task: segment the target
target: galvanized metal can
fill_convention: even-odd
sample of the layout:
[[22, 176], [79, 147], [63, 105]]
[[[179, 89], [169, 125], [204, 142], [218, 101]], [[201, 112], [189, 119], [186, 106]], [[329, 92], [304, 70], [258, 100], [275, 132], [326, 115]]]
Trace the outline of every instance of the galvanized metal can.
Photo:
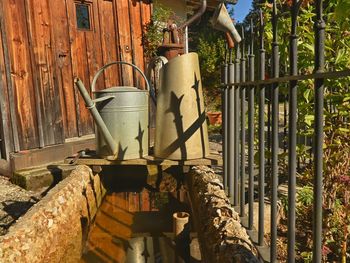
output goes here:
[[[149, 103], [149, 92], [146, 90], [142, 90], [132, 87], [118, 86], [94, 92], [96, 100], [97, 99], [109, 96], [113, 96], [114, 98], [97, 103], [97, 108], [110, 133], [118, 146], [118, 151], [116, 159], [123, 160], [141, 158], [148, 155], [148, 131], [149, 115], [148, 111]], [[96, 143], [97, 141], [96, 149], [99, 156], [110, 156], [110, 149], [97, 127], [96, 129]]]

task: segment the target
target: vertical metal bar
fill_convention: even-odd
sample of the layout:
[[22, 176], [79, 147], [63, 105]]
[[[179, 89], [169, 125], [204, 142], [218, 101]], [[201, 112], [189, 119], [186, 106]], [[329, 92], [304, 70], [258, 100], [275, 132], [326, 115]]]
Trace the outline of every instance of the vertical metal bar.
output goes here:
[[[228, 101], [228, 86], [224, 86], [222, 90], [222, 117], [223, 115], [222, 126], [223, 156], [223, 185], [225, 190], [227, 190], [227, 185], [228, 187], [227, 180], [228, 182], [227, 165], [227, 142], [228, 128], [227, 121], [228, 109], [227, 111]], [[221, 65], [221, 82], [222, 84], [226, 84], [228, 83], [228, 79], [227, 68], [228, 68], [226, 55], [224, 64]]]
[[[244, 217], [245, 211], [245, 146], [246, 142], [245, 133], [245, 110], [246, 106], [245, 97], [246, 97], [245, 86], [242, 86], [241, 89], [241, 165], [240, 169], [241, 175], [240, 181], [241, 185], [240, 211], [240, 215]], [[244, 28], [242, 25], [242, 31], [241, 35], [242, 39], [241, 43], [242, 55], [241, 60], [240, 81], [245, 83], [246, 79], [246, 64], [245, 43]], [[238, 205], [238, 177], [237, 179], [237, 189], [235, 197], [236, 202], [233, 203], [237, 205]]]
[[288, 95], [285, 95], [284, 100], [284, 120], [283, 124], [284, 128], [283, 137], [284, 138], [283, 141], [283, 148], [285, 154], [287, 151], [288, 144], [287, 139], [288, 133], [287, 124], [287, 120], [288, 116], [287, 109]]
[[[288, 231], [287, 235], [288, 243], [288, 262], [295, 262], [295, 225], [296, 193], [296, 150], [297, 128], [297, 81], [290, 81], [289, 86], [289, 115], [288, 156], [288, 224]], [[298, 43], [297, 28], [297, 19], [301, 1], [294, 0], [291, 9], [291, 24], [292, 22], [290, 38], [290, 75], [295, 77], [298, 73], [298, 52], [297, 47]]]
[[[231, 86], [229, 86], [228, 91], [228, 161], [227, 165], [229, 180], [229, 196], [232, 198], [234, 194], [234, 187], [232, 186], [234, 171], [234, 137], [234, 120], [235, 116], [234, 105], [234, 88]], [[230, 49], [230, 55], [228, 67], [228, 82], [233, 84], [234, 80], [234, 66], [232, 62], [232, 49]]]
[[[248, 227], [251, 231], [253, 228], [253, 222], [254, 216], [253, 212], [254, 198], [254, 90], [255, 92], [254, 86], [251, 86], [248, 91], [248, 165], [249, 181], [248, 192], [249, 210]], [[254, 73], [254, 58], [255, 60], [254, 51], [254, 28], [253, 21], [251, 18], [250, 25], [250, 38], [251, 42], [250, 42], [249, 65], [249, 81], [254, 81], [255, 78]]]
[[[237, 186], [235, 185], [234, 189], [238, 196], [238, 188], [239, 166], [239, 114], [239, 97], [240, 87], [235, 85], [234, 90], [234, 111], [235, 115], [234, 122], [234, 176], [235, 180], [234, 181]], [[240, 66], [241, 56], [240, 45], [236, 45], [235, 67], [235, 81], [236, 83], [240, 82]], [[238, 204], [238, 200], [236, 200], [236, 202], [235, 206], [239, 205]]]
[[[259, 182], [258, 180], [259, 188], [259, 211], [258, 234], [258, 242], [259, 246], [264, 246], [264, 207], [265, 185], [265, 87], [261, 85], [260, 89], [259, 104]], [[264, 23], [262, 11], [260, 8], [260, 67], [259, 72], [260, 74], [259, 79], [264, 81], [265, 77], [265, 56], [266, 52], [264, 46]]]
[[267, 157], [267, 165], [270, 166], [271, 164], [271, 107], [272, 93], [272, 89], [268, 88], [270, 89], [267, 89], [267, 126], [267, 149], [269, 154]]
[[[234, 118], [234, 127], [235, 131], [234, 136], [234, 150], [235, 170], [234, 177], [237, 178], [239, 177], [239, 87], [235, 85], [234, 90], [235, 95], [234, 108], [235, 113]], [[239, 45], [237, 45], [236, 53], [235, 68], [235, 82], [239, 82], [240, 80], [240, 67], [239, 69], [240, 64], [239, 64], [241, 56], [240, 52]]]
[[[313, 230], [313, 262], [321, 262], [322, 242], [322, 192], [323, 170], [323, 125], [324, 117], [323, 119], [324, 97], [324, 79], [315, 79], [315, 127], [314, 125], [315, 133], [315, 147], [314, 156], [315, 160], [314, 165], [314, 207]], [[326, 26], [323, 17], [323, 0], [316, 0], [316, 18], [314, 26], [315, 32], [315, 72], [319, 73], [324, 72], [325, 58], [324, 54], [325, 46], [325, 30]]]
[[[271, 161], [272, 169], [272, 176], [271, 215], [271, 262], [276, 262], [277, 256], [277, 248], [276, 244], [277, 238], [277, 202], [278, 172], [278, 153], [279, 149], [278, 140], [278, 114], [279, 110], [278, 95], [278, 83], [274, 83], [272, 86], [272, 146], [271, 150], [272, 162]], [[273, 9], [272, 22], [273, 32], [272, 55], [272, 74], [275, 79], [279, 76], [279, 49], [277, 37], [277, 11], [276, 0], [273, 0]]]

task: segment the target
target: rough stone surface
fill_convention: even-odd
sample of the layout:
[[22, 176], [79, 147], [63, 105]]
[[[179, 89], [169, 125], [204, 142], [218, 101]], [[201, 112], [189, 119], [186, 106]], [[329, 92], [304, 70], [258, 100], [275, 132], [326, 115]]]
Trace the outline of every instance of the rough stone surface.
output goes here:
[[193, 214], [194, 214], [194, 222], [197, 228], [201, 245], [201, 249], [205, 262], [218, 262], [222, 263], [241, 262], [259, 262], [256, 256], [257, 252], [252, 244], [246, 230], [241, 226], [239, 215], [232, 207], [229, 200], [224, 192], [223, 187], [218, 175], [216, 175], [212, 169], [203, 166], [201, 167], [194, 167], [190, 172], [188, 178], [188, 186], [190, 191]]
[[78, 166], [72, 172], [70, 176], [61, 182], [48, 193], [41, 201], [37, 203], [22, 217], [17, 222], [14, 226], [10, 228], [8, 233], [0, 238], [0, 262], [28, 262], [32, 263], [41, 262], [78, 262], [81, 256], [83, 242], [88, 232], [88, 227], [95, 214], [98, 207], [105, 192], [98, 175], [93, 175], [91, 169], [85, 166]]
[[64, 179], [71, 174], [71, 171], [76, 167], [72, 165], [58, 164], [52, 164], [52, 165], [25, 170], [17, 171], [12, 175], [11, 181], [25, 189], [31, 191], [35, 191], [44, 187], [49, 187], [56, 184]]
[[[265, 200], [264, 207], [264, 231], [265, 235], [270, 234], [271, 230], [271, 205], [269, 201], [267, 200]], [[258, 229], [259, 213], [259, 202], [254, 202], [253, 205], [253, 215], [255, 215], [253, 218], [253, 227], [256, 229]], [[279, 224], [281, 217], [281, 205], [278, 205], [276, 220], [277, 225]], [[245, 210], [248, 211], [249, 207], [249, 203], [245, 205]]]
[[6, 234], [10, 226], [32, 206], [40, 200], [43, 192], [46, 189], [42, 189], [39, 191], [29, 191], [25, 190], [18, 186], [11, 183], [9, 177], [0, 176], [0, 236]]

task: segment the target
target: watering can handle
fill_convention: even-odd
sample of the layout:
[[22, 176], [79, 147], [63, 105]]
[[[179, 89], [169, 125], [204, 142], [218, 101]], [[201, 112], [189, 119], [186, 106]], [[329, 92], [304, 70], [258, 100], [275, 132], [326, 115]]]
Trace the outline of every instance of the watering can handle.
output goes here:
[[139, 68], [135, 65], [134, 64], [122, 61], [116, 61], [107, 64], [100, 68], [94, 77], [91, 88], [92, 92], [96, 91], [95, 90], [96, 83], [98, 78], [103, 71], [107, 68], [113, 65], [118, 64], [124, 65], [128, 65], [132, 67], [138, 71], [145, 80], [147, 86], [147, 90], [150, 92], [151, 90], [149, 82], [147, 78], [143, 72], [142, 72], [140, 68]]

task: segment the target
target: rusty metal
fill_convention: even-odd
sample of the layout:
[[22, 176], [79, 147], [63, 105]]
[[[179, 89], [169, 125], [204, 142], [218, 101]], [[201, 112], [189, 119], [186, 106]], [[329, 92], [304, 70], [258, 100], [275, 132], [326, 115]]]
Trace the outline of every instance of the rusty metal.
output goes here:
[[183, 29], [187, 27], [195, 21], [200, 17], [203, 15], [206, 10], [207, 6], [207, 2], [206, 0], [202, 0], [202, 3], [200, 8], [196, 14], [195, 14], [183, 24], [179, 27], [179, 29]]

